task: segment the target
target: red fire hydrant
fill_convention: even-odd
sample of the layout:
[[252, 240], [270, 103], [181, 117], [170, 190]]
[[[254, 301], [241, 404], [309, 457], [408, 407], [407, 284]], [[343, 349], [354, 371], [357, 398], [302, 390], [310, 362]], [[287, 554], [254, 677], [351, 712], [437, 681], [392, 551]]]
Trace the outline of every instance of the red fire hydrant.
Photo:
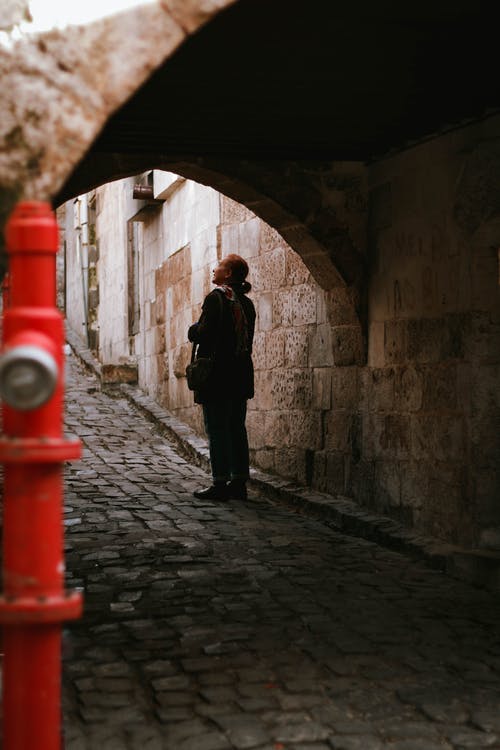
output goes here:
[[19, 203], [7, 223], [6, 241], [9, 258], [10, 296], [8, 309], [4, 311], [3, 350], [0, 359], [0, 393], [3, 403], [3, 434], [0, 439], [0, 459], [4, 464], [3, 555], [3, 594], [0, 598], [0, 622], [3, 626], [4, 663], [3, 669], [3, 750], [61, 750], [61, 631], [63, 621], [81, 617], [82, 603], [81, 594], [64, 592], [64, 577], [62, 502], [62, 462], [80, 457], [80, 441], [65, 441], [62, 430], [63, 416], [64, 333], [62, 317], [55, 305], [56, 289], [55, 257], [58, 247], [57, 223], [48, 203], [34, 202]]

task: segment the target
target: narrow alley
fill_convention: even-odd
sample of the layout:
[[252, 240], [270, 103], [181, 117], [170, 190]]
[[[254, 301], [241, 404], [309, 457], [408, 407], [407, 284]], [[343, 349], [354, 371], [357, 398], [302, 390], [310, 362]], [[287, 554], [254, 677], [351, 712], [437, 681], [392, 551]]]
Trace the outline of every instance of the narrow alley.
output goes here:
[[500, 603], [492, 593], [473, 588], [372, 543], [341, 534], [321, 523], [253, 495], [248, 502], [215, 503], [193, 499], [192, 491], [207, 482], [207, 475], [181, 458], [158, 431], [123, 398], [103, 394], [96, 378], [84, 372], [74, 355], [68, 355], [67, 431], [80, 437], [84, 445], [84, 460], [66, 466], [65, 525], [68, 586], [85, 590], [84, 619], [67, 627], [64, 634], [64, 725], [66, 750], [223, 750], [227, 748], [266, 750], [430, 750], [500, 748]]

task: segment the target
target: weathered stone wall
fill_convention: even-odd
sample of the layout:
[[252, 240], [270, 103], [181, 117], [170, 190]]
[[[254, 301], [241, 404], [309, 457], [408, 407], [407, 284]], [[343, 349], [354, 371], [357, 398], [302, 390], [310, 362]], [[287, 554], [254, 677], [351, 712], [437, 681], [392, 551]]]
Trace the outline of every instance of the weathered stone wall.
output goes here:
[[84, 298], [82, 280], [82, 269], [78, 230], [76, 226], [78, 220], [75, 217], [75, 201], [68, 201], [64, 207], [64, 211], [58, 210], [58, 220], [61, 225], [64, 220], [63, 230], [65, 246], [65, 265], [66, 305], [65, 310], [67, 323], [83, 342], [86, 342]]
[[[141, 219], [140, 266], [140, 330], [129, 343], [138, 359], [140, 385], [181, 418], [202, 433], [201, 414], [186, 386], [184, 371], [191, 351], [185, 337], [188, 325], [197, 318], [203, 297], [210, 290], [210, 271], [217, 259], [233, 251], [248, 259], [257, 319], [255, 345], [256, 395], [249, 405], [248, 425], [253, 462], [260, 466], [328, 492], [349, 495], [363, 505], [395, 517], [429, 534], [468, 546], [500, 547], [498, 494], [499, 354], [498, 252], [500, 224], [495, 200], [490, 207], [477, 199], [487, 177], [492, 184], [497, 149], [493, 141], [477, 150], [477, 128], [425, 144], [369, 167], [369, 222], [367, 228], [370, 275], [366, 287], [367, 364], [358, 316], [360, 305], [352, 286], [322, 290], [302, 260], [281, 236], [244, 206], [205, 187], [181, 179], [168, 192], [164, 205]], [[117, 283], [123, 273], [117, 269], [116, 239], [118, 228], [108, 235], [114, 252], [101, 246], [100, 265], [106, 255], [113, 280], [102, 278], [102, 284]], [[114, 336], [110, 315], [100, 313], [101, 326], [108, 326], [110, 339]]]
[[500, 547], [499, 462], [499, 411], [500, 317], [498, 277], [498, 248], [500, 244], [498, 185], [500, 166], [498, 142], [486, 140], [477, 152], [478, 126], [431, 142], [370, 167], [371, 199], [370, 250], [373, 266], [369, 283], [369, 366], [359, 372], [359, 449], [353, 452], [350, 489], [360, 502], [399, 516], [427, 532], [463, 544]]

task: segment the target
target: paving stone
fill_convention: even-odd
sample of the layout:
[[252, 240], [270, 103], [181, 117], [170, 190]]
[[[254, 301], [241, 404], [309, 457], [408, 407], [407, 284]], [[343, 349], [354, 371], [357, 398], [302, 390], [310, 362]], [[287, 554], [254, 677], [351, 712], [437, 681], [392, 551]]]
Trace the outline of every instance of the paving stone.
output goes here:
[[481, 748], [486, 748], [496, 746], [500, 743], [500, 735], [477, 731], [473, 729], [465, 727], [460, 727], [450, 728], [442, 729], [443, 734], [454, 747], [465, 748], [474, 748], [478, 750]]
[[273, 730], [273, 736], [276, 742], [290, 742], [294, 743], [308, 741], [317, 741], [327, 739], [331, 734], [331, 729], [313, 721], [306, 723], [299, 723], [281, 727], [277, 729]]
[[452, 750], [452, 746], [443, 740], [433, 741], [426, 738], [419, 739], [415, 738], [413, 739], [397, 740], [386, 745], [391, 750]]
[[232, 715], [223, 715], [214, 719], [223, 731], [224, 730], [234, 746], [240, 750], [257, 747], [270, 740], [270, 735], [263, 723], [260, 719], [242, 714]]
[[382, 750], [384, 746], [380, 739], [372, 735], [359, 735], [332, 737], [329, 739], [330, 747], [334, 750]]
[[226, 750], [226, 748], [231, 748], [231, 743], [225, 736], [217, 732], [209, 732], [200, 736], [191, 737], [178, 744], [178, 750]]
[[83, 460], [65, 466], [66, 500], [66, 558], [68, 586], [84, 586], [85, 606], [83, 621], [67, 624], [63, 640], [65, 733], [76, 750], [156, 750], [218, 750], [250, 747], [260, 750], [376, 750], [439, 750], [490, 747], [500, 750], [500, 647], [498, 643], [499, 602], [489, 594], [359, 538], [349, 537], [323, 522], [257, 497], [246, 503], [219, 504], [193, 499], [191, 492], [209, 479], [205, 471], [186, 462], [127, 399], [106, 396], [93, 377], [68, 358], [67, 423], [72, 433], [79, 433], [84, 445]]
[[500, 691], [498, 691], [496, 702], [488, 709], [481, 709], [474, 711], [471, 718], [474, 725], [487, 732], [495, 732], [500, 734]]

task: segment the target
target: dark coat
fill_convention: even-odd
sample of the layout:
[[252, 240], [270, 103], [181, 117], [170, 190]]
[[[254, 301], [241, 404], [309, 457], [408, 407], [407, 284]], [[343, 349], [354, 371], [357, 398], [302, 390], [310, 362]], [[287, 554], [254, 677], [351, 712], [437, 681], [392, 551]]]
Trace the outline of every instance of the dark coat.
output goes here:
[[243, 308], [247, 324], [248, 342], [248, 352], [236, 355], [236, 338], [230, 302], [222, 291], [216, 289], [207, 295], [202, 306], [202, 313], [198, 322], [190, 326], [188, 333], [189, 340], [199, 345], [198, 356], [214, 358], [214, 369], [208, 385], [204, 390], [195, 392], [195, 403], [202, 403], [229, 398], [250, 399], [254, 394], [254, 371], [251, 357], [256, 315], [253, 303], [238, 287], [233, 287]]

